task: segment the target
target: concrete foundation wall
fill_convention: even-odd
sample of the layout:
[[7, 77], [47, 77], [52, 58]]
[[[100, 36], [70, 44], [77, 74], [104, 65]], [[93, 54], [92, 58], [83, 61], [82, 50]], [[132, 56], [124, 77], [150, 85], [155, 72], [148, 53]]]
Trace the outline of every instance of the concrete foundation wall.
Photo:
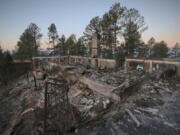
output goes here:
[[[57, 64], [78, 64], [87, 65], [93, 68], [106, 69], [112, 69], [116, 68], [117, 65], [115, 60], [109, 59], [104, 59], [88, 57], [76, 56], [53, 56], [49, 57], [33, 57], [33, 65], [40, 67], [46, 66], [47, 62]], [[131, 69], [130, 66], [130, 62], [135, 62], [139, 63], [139, 62], [144, 64], [144, 69], [145, 71], [150, 73], [154, 71], [153, 70], [154, 65], [159, 64], [172, 65], [176, 67], [177, 71], [177, 76], [180, 76], [180, 60], [176, 59], [160, 59], [162, 60], [154, 59], [140, 59], [126, 58], [125, 67], [126, 72]]]
[[116, 68], [116, 61], [111, 59], [107, 59], [93, 58], [89, 57], [73, 56], [54, 56], [50, 57], [33, 57], [33, 61], [34, 65], [38, 65], [37, 63], [39, 62], [43, 63], [50, 62], [58, 64], [78, 64], [87, 65], [93, 68], [106, 69], [111, 69]]
[[140, 62], [144, 64], [144, 69], [145, 71], [150, 73], [153, 72], [153, 66], [156, 64], [163, 64], [170, 67], [171, 66], [175, 66], [177, 70], [177, 76], [180, 76], [180, 59], [172, 59], [168, 58], [160, 59], [142, 59], [130, 58], [126, 58], [125, 65], [125, 69], [127, 72], [130, 68], [130, 62], [135, 62], [139, 63]]

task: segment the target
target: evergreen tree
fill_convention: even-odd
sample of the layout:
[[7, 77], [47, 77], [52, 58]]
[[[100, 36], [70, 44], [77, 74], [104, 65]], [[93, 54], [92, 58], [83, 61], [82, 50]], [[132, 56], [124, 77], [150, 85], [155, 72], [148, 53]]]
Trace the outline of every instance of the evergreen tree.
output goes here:
[[125, 40], [125, 44], [126, 54], [128, 56], [134, 56], [135, 49], [139, 48], [141, 35], [140, 34], [137, 29], [137, 25], [132, 22], [131, 22], [127, 24], [126, 23], [126, 27], [123, 34]]
[[163, 58], [167, 57], [168, 49], [167, 44], [163, 41], [160, 42], [155, 44], [152, 50], [153, 52], [153, 57], [159, 58]]
[[155, 39], [152, 37], [151, 37], [148, 42], [147, 45], [148, 50], [148, 54], [147, 54], [149, 58], [152, 54], [152, 49], [155, 44]]
[[25, 30], [20, 37], [20, 38], [17, 44], [17, 54], [16, 54], [19, 59], [31, 59], [32, 57], [37, 55], [39, 46], [40, 46], [40, 40], [42, 36], [41, 32], [40, 34], [40, 29], [36, 24], [32, 23], [25, 29]]
[[98, 39], [100, 40], [101, 38], [101, 24], [100, 26], [101, 18], [98, 16], [94, 17], [93, 17], [90, 21], [88, 25], [86, 26], [84, 34], [87, 38], [88, 36], [88, 39], [91, 39], [93, 34], [96, 33]]
[[84, 37], [80, 37], [77, 42], [76, 44], [77, 48], [77, 53], [75, 54], [82, 56], [86, 55], [85, 54], [85, 43], [84, 39], [85, 41]]
[[126, 48], [127, 56], [134, 56], [135, 49], [139, 48], [140, 43], [141, 43], [140, 39], [141, 37], [141, 33], [147, 29], [147, 27], [144, 20], [144, 17], [140, 15], [140, 14], [137, 9], [132, 8], [130, 9], [126, 9], [123, 22], [124, 30], [123, 37], [124, 35], [125, 44]]
[[67, 40], [66, 41], [66, 46], [68, 47], [67, 52], [68, 55], [75, 55], [77, 51], [76, 41], [77, 43], [75, 34], [71, 34]]
[[48, 31], [49, 43], [52, 44], [53, 49], [54, 48], [56, 44], [57, 40], [58, 42], [58, 36], [59, 38], [58, 33], [56, 27], [57, 26], [53, 23], [48, 27]]
[[111, 27], [111, 29], [113, 32], [112, 31], [113, 35], [113, 39], [114, 41], [112, 42], [116, 43], [117, 39], [117, 35], [121, 33], [122, 27], [122, 26], [121, 22], [124, 15], [124, 12], [125, 8], [123, 7], [121, 7], [120, 3], [116, 3], [114, 4], [113, 4], [108, 13], [109, 13], [110, 18], [111, 22], [111, 25], [108, 27]]
[[59, 44], [58, 42], [57, 46], [54, 47], [58, 50], [58, 54], [63, 55], [67, 55], [67, 49], [68, 49], [66, 45], [66, 39], [65, 35], [62, 35], [59, 39]]

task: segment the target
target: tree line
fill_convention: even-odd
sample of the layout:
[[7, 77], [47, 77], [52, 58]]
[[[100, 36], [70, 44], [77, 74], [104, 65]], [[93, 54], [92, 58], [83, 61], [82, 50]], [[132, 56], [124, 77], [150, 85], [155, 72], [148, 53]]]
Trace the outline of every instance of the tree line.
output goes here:
[[[50, 45], [53, 50], [53, 55], [71, 55], [90, 56], [91, 51], [90, 46], [91, 46], [92, 34], [96, 33], [98, 41], [98, 47], [97, 45], [98, 52], [98, 56], [96, 57], [105, 58], [124, 59], [125, 56], [134, 57], [148, 57], [146, 58], [154, 57], [158, 58], [167, 57], [168, 49], [167, 44], [163, 41], [157, 43], [153, 37], [149, 40], [146, 45], [141, 38], [142, 33], [148, 28], [145, 22], [144, 18], [137, 9], [133, 8], [128, 9], [128, 8], [123, 6], [122, 7], [120, 3], [116, 3], [111, 6], [109, 10], [102, 15], [101, 17], [97, 16], [93, 17], [85, 28], [84, 35], [77, 39], [75, 33], [66, 38], [65, 35], [59, 36], [57, 30], [56, 26], [53, 22], [48, 28], [48, 33], [47, 33]], [[16, 52], [14, 53], [14, 57], [20, 59], [30, 59], [34, 56], [39, 56], [38, 49], [40, 46], [40, 41], [42, 37], [42, 32], [41, 34], [40, 29], [35, 23], [31, 23], [25, 30], [20, 37], [16, 47]], [[176, 48], [179, 48], [179, 44], [177, 42]], [[176, 54], [175, 57], [179, 57], [179, 54]], [[172, 50], [177, 53], [177, 49]]]

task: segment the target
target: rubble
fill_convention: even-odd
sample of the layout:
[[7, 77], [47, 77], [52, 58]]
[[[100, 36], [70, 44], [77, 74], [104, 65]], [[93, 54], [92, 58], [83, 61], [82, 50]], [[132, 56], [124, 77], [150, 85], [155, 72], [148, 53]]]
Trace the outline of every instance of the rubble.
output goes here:
[[94, 118], [99, 116], [97, 115], [99, 115], [104, 111], [110, 107], [111, 103], [110, 99], [106, 98], [101, 95], [97, 93], [93, 93], [89, 95], [88, 96], [83, 94], [78, 95], [78, 96], [73, 99], [71, 99], [71, 103], [75, 105], [78, 109], [82, 115], [83, 119], [88, 119], [89, 117]]
[[[59, 133], [65, 132], [72, 135], [89, 134], [118, 135], [119, 133], [126, 134], [178, 134], [180, 131], [179, 125], [180, 125], [179, 113], [180, 108], [179, 104], [180, 94], [179, 84], [177, 81], [165, 80], [158, 80], [152, 79], [147, 73], [136, 71], [125, 72], [122, 70], [101, 70], [84, 66], [85, 65], [62, 65], [60, 66], [54, 65], [50, 68], [46, 69], [39, 69], [35, 76], [29, 75], [29, 81], [27, 81], [24, 76], [12, 85], [7, 87], [7, 91], [0, 93], [0, 120], [2, 124], [0, 126], [0, 134], [38, 134], [36, 135], [44, 134], [44, 118], [47, 117], [47, 129], [52, 130], [51, 134], [57, 134], [57, 128]], [[59, 100], [62, 97], [55, 98], [60, 91], [60, 87], [50, 87], [51, 89], [50, 94], [54, 93], [54, 96], [47, 101], [52, 103], [48, 108], [48, 115], [45, 116], [45, 88], [47, 82], [65, 84], [67, 84], [68, 89], [68, 93], [67, 93], [69, 105], [62, 104], [66, 102]], [[60, 107], [63, 111], [59, 113], [56, 108]], [[37, 86], [34, 85], [34, 76], [36, 80]], [[60, 118], [57, 117], [57, 113], [61, 114]], [[55, 103], [57, 99], [60, 103]], [[56, 126], [54, 128], [53, 124], [54, 122]]]

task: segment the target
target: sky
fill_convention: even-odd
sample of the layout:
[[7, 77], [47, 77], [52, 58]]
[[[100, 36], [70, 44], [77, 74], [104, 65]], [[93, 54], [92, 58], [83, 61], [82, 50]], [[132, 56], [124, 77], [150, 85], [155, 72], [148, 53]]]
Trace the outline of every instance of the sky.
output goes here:
[[0, 0], [0, 44], [3, 49], [7, 49], [11, 50], [14, 49], [20, 36], [27, 27], [31, 22], [36, 23], [40, 27], [43, 38], [41, 42], [41, 46], [45, 46], [48, 42], [47, 31], [48, 33], [48, 28], [51, 23], [55, 23], [58, 30], [58, 34], [60, 35], [64, 34], [66, 37], [73, 33], [77, 35], [77, 37], [82, 36], [86, 26], [89, 22], [94, 16], [102, 16], [105, 12], [109, 10], [112, 5], [116, 2], [120, 2], [122, 6], [126, 6], [128, 8], [134, 8], [138, 9], [141, 15], [144, 16], [146, 24], [148, 25], [148, 29], [142, 34], [142, 38], [146, 43], [153, 36], [157, 42], [164, 40], [169, 46], [173, 46], [176, 42], [180, 42], [180, 0]]

